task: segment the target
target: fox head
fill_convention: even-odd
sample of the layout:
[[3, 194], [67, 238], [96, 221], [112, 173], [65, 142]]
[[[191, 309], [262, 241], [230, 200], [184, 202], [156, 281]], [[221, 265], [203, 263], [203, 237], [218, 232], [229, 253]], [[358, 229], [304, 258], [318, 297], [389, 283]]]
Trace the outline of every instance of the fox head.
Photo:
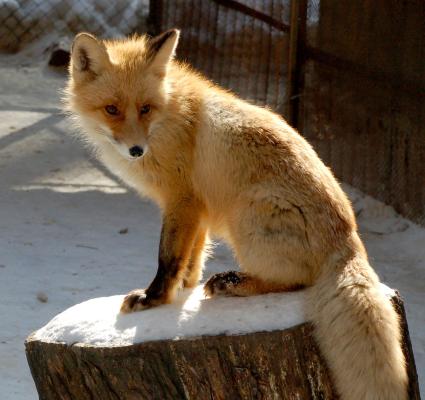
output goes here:
[[166, 78], [170, 63], [174, 56], [179, 36], [179, 30], [171, 30], [153, 38], [142, 36], [114, 41], [103, 41], [86, 32], [77, 35], [72, 46], [70, 70], [70, 77], [66, 91], [66, 100], [67, 108], [75, 117], [87, 135], [87, 139], [94, 144], [109, 143], [127, 159], [136, 159], [148, 151], [149, 132], [160, 117], [162, 108], [167, 104], [169, 87]]

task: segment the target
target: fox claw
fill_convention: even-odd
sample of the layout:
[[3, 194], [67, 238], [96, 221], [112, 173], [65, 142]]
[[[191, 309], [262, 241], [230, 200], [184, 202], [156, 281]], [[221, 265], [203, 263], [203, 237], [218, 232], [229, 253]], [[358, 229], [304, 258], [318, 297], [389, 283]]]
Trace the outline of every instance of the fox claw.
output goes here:
[[128, 293], [125, 297], [121, 306], [120, 313], [129, 313], [143, 310], [162, 304], [163, 302], [157, 299], [154, 299], [146, 295], [145, 290], [143, 289], [137, 289]]

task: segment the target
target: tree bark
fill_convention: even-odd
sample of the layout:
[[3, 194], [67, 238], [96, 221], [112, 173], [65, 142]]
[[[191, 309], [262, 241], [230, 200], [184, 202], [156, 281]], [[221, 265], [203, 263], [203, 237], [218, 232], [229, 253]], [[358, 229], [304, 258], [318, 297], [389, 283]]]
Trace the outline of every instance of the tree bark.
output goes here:
[[[40, 399], [80, 399], [129, 399], [168, 400], [189, 399], [193, 400], [230, 399], [336, 399], [329, 373], [312, 335], [313, 327], [309, 322], [285, 330], [269, 332], [259, 332], [236, 336], [206, 336], [188, 339], [149, 342], [122, 347], [98, 347], [81, 344], [70, 345], [58, 343], [49, 343], [36, 340], [31, 336], [26, 340], [26, 354]], [[401, 316], [404, 348], [409, 367], [409, 399], [420, 399], [417, 376], [402, 302], [398, 294], [392, 300], [396, 309]]]

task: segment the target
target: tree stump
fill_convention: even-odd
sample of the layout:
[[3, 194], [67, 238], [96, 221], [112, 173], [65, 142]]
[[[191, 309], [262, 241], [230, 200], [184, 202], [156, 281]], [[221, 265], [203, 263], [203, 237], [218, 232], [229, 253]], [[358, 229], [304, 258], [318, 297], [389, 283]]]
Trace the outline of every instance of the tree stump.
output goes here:
[[[70, 308], [56, 317], [43, 328], [29, 336], [25, 344], [27, 357], [40, 399], [139, 399], [160, 400], [197, 399], [336, 399], [327, 367], [312, 336], [313, 326], [302, 319], [305, 291], [243, 298], [202, 299], [200, 287], [191, 292], [184, 292], [175, 304], [128, 315], [118, 314], [122, 296], [90, 300]], [[402, 301], [397, 293], [383, 287], [401, 316], [405, 353], [409, 365], [410, 399], [420, 399], [416, 371]]]

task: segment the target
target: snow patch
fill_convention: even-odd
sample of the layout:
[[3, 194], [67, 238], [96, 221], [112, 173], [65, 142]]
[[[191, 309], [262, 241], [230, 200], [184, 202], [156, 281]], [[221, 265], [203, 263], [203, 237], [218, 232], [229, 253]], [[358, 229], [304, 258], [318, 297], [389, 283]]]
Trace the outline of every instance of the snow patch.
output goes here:
[[[33, 338], [41, 341], [100, 346], [123, 346], [152, 341], [169, 339], [176, 340], [184, 338], [208, 335], [234, 335], [262, 331], [284, 330], [305, 322], [304, 312], [307, 290], [295, 292], [262, 295], [242, 298], [234, 297], [225, 297], [209, 299], [204, 298], [202, 285], [192, 290], [182, 290], [174, 303], [130, 314], [123, 314], [119, 312], [124, 296], [120, 295], [108, 297], [95, 298], [73, 306], [55, 317], [44, 327], [34, 333]], [[382, 284], [381, 291], [390, 297], [395, 291]]]

